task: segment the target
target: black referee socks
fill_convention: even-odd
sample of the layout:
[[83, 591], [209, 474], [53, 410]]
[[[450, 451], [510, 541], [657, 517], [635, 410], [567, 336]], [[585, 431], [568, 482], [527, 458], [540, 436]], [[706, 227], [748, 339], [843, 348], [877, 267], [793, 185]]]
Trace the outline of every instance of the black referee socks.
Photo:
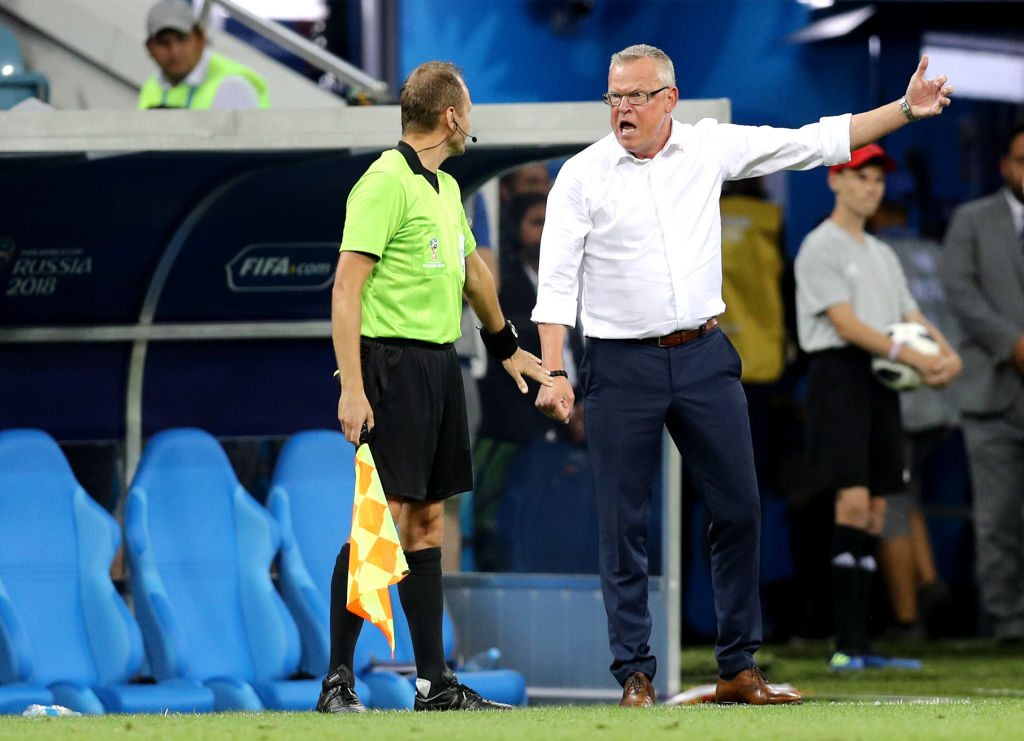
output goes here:
[[833, 603], [836, 637], [836, 650], [847, 655], [858, 655], [862, 648], [864, 629], [864, 606], [861, 602], [862, 573], [859, 564], [865, 545], [866, 531], [836, 524], [833, 535], [833, 552], [831, 574]]
[[355, 647], [364, 621], [362, 617], [347, 610], [347, 584], [350, 546], [347, 542], [340, 550], [332, 576], [330, 610], [330, 636], [331, 644], [328, 674], [334, 672], [340, 664], [352, 669]]
[[437, 547], [405, 552], [410, 572], [398, 585], [399, 596], [408, 621], [417, 667], [417, 676], [434, 684], [440, 682], [446, 665], [444, 653], [442, 628], [443, 614], [443, 598], [441, 556], [441, 548]]

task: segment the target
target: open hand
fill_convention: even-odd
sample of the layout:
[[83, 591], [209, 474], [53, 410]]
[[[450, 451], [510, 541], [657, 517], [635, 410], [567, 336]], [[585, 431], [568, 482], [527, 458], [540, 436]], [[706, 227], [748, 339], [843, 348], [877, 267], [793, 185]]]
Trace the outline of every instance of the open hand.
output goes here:
[[948, 84], [948, 77], [943, 74], [932, 80], [925, 80], [924, 75], [928, 65], [928, 55], [923, 55], [917, 69], [910, 79], [905, 96], [914, 118], [925, 118], [939, 115], [946, 106], [951, 105], [949, 97], [953, 91], [953, 86]]
[[551, 386], [552, 380], [547, 370], [542, 367], [540, 358], [519, 347], [512, 356], [502, 361], [502, 366], [516, 382], [522, 394], [529, 392], [524, 376], [538, 382], [543, 386]]

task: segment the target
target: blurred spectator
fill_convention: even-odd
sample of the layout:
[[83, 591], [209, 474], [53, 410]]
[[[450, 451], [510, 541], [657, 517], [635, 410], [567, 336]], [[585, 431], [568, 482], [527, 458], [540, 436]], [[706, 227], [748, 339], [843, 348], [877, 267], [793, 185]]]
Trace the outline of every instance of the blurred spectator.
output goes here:
[[521, 166], [503, 175], [499, 180], [499, 196], [502, 202], [508, 202], [515, 195], [521, 193], [540, 193], [546, 195], [551, 187], [552, 181], [548, 166], [544, 163], [537, 162]]
[[[795, 631], [800, 603], [793, 593], [797, 586], [793, 555], [799, 550], [794, 539], [802, 535], [793, 526], [794, 483], [791, 472], [800, 469], [800, 422], [795, 397], [796, 374], [792, 363], [797, 358], [792, 263], [785, 258], [782, 209], [767, 199], [763, 177], [724, 182], [720, 203], [722, 230], [722, 295], [726, 308], [718, 320], [739, 354], [742, 362], [741, 380], [746, 397], [763, 521], [761, 592], [767, 616], [765, 630], [773, 640]], [[684, 492], [684, 517], [691, 516], [686, 506], [700, 501], [694, 492]], [[811, 578], [816, 590], [821, 579]]]
[[499, 198], [500, 204], [499, 227], [499, 246], [503, 248], [508, 243], [514, 243], [518, 237], [519, 222], [508, 213], [509, 206], [516, 195], [524, 193], [540, 194], [546, 197], [552, 185], [550, 172], [546, 163], [531, 163], [517, 168], [501, 176], [499, 180]]
[[[530, 398], [522, 396], [513, 386], [511, 394], [501, 380], [504, 371], [499, 363], [489, 361], [487, 373], [480, 382], [482, 417], [474, 454], [475, 485], [473, 494], [474, 550], [477, 571], [502, 570], [501, 544], [495, 529], [496, 514], [504, 494], [510, 465], [521, 449], [538, 440], [552, 439], [561, 432], [579, 444], [583, 442], [581, 402], [574, 413], [575, 424], [566, 426], [537, 413]], [[537, 355], [540, 351], [539, 333], [530, 316], [536, 301], [540, 241], [545, 215], [546, 195], [535, 191], [514, 195], [506, 205], [507, 218], [518, 227], [500, 249], [501, 290], [499, 297], [505, 315], [518, 329], [520, 346]], [[577, 384], [576, 370], [583, 351], [582, 338], [578, 331], [568, 334], [564, 360], [570, 383]]]
[[786, 363], [786, 317], [781, 285], [785, 264], [782, 249], [782, 213], [780, 207], [767, 201], [759, 178], [725, 183], [721, 200], [722, 236], [722, 295], [727, 309], [719, 318], [720, 325], [733, 343], [742, 361], [741, 380], [747, 396], [758, 479], [761, 486], [774, 486], [777, 481], [779, 451], [774, 443], [776, 436], [772, 415], [778, 388], [775, 384], [781, 379]]
[[269, 108], [268, 88], [262, 77], [252, 70], [209, 49], [205, 32], [194, 15], [191, 6], [183, 0], [161, 0], [151, 8], [147, 18], [147, 50], [159, 69], [159, 73], [150, 77], [140, 89], [138, 109], [169, 108], [188, 109]]
[[1024, 124], [1018, 124], [1007, 139], [1000, 166], [1005, 185], [999, 191], [961, 206], [954, 214], [946, 236], [940, 271], [949, 304], [963, 332], [964, 375], [959, 401], [971, 472], [978, 580], [982, 605], [995, 639], [1015, 643], [1024, 642], [1024, 510], [1021, 497], [1024, 490], [1024, 253]]
[[[832, 214], [803, 240], [796, 262], [798, 322], [800, 345], [810, 355], [807, 394], [807, 463], [809, 489], [835, 498], [831, 571], [837, 646], [828, 663], [832, 669], [845, 671], [876, 667], [920, 668], [920, 662], [877, 656], [871, 651], [866, 632], [868, 597], [877, 562], [878, 537], [884, 522], [887, 496], [904, 488], [903, 436], [898, 395], [872, 378], [871, 356], [883, 356], [917, 367], [927, 385], [944, 388], [960, 373], [960, 360], [941, 333], [919, 310], [897, 258], [888, 246], [865, 232], [866, 221], [878, 207], [884, 194], [886, 173], [896, 168], [895, 162], [876, 143], [854, 150], [850, 162], [829, 168], [828, 184], [836, 199]], [[914, 321], [927, 328], [941, 349], [940, 357], [927, 356], [884, 335], [887, 325], [903, 321]]]

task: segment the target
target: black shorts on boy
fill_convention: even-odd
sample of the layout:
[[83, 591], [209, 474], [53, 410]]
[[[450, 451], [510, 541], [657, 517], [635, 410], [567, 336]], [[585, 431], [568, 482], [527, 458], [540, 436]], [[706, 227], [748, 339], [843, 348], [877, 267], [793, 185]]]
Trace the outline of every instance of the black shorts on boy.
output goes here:
[[806, 398], [806, 442], [808, 491], [815, 493], [833, 493], [839, 489], [866, 486], [874, 497], [899, 492], [905, 487], [905, 443], [901, 420], [898, 393], [883, 386], [872, 374], [870, 354], [858, 348], [846, 347], [815, 352], [810, 354]]

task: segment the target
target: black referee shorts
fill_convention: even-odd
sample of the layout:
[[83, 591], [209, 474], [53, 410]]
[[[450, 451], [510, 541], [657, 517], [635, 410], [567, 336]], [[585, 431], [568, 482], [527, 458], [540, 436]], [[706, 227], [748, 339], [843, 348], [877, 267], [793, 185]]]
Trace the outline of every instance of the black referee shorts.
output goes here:
[[811, 493], [833, 492], [838, 489], [859, 486], [867, 487], [873, 497], [902, 491], [905, 486], [905, 445], [900, 412], [898, 393], [884, 387], [872, 376], [870, 355], [863, 350], [848, 347], [812, 353], [809, 360], [806, 400], [806, 458], [807, 484]]
[[439, 500], [473, 489], [472, 463], [462, 374], [456, 351], [451, 344], [440, 345], [413, 340], [363, 337], [361, 341], [361, 360], [364, 388], [373, 412], [375, 425], [369, 443], [385, 495], [416, 501]]

